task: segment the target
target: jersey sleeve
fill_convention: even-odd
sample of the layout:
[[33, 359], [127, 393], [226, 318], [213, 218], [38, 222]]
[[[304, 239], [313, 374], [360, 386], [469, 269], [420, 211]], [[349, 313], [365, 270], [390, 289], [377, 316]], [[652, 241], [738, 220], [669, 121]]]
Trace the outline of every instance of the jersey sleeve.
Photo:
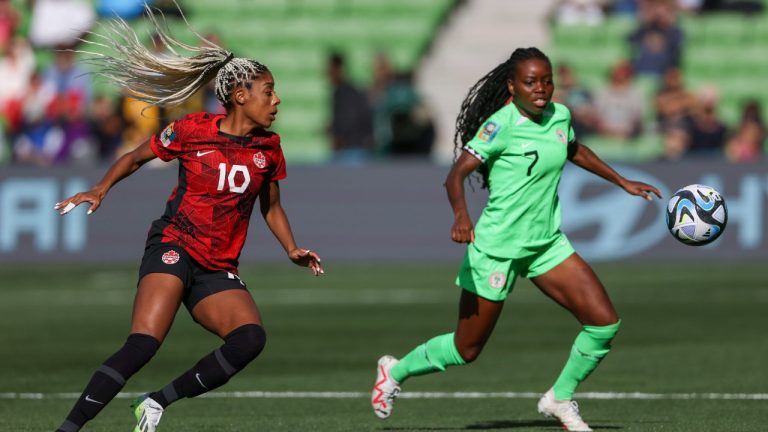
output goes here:
[[576, 138], [572, 123], [572, 115], [569, 108], [565, 105], [556, 103], [555, 105], [558, 113], [566, 118], [567, 124], [567, 131], [568, 129], [567, 136], [565, 137], [567, 145], [576, 141]]
[[479, 129], [473, 138], [464, 146], [464, 150], [470, 153], [481, 161], [485, 162], [500, 155], [504, 149], [503, 140], [498, 138], [502, 133], [503, 129], [511, 127], [506, 120], [508, 113], [506, 109], [493, 114]]
[[188, 125], [184, 118], [169, 124], [161, 131], [157, 135], [153, 135], [150, 139], [150, 145], [154, 153], [163, 161], [169, 161], [178, 157], [184, 152], [183, 147], [183, 138], [185, 129]]
[[271, 165], [274, 167], [271, 172], [270, 181], [274, 181], [281, 180], [287, 177], [286, 164], [282, 148], [278, 145], [274, 153], [273, 152], [274, 163]]
[[564, 106], [563, 107], [567, 115], [568, 125], [567, 143], [572, 143], [576, 141], [576, 136], [573, 128], [572, 121], [572, 115], [568, 107]]

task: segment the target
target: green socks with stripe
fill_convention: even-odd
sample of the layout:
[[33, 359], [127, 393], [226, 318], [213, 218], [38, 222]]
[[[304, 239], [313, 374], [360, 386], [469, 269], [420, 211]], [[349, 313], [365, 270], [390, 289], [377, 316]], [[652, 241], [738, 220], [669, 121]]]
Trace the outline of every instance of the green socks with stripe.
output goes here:
[[417, 347], [401, 359], [390, 371], [392, 378], [401, 383], [411, 376], [417, 376], [445, 370], [448, 366], [457, 365], [462, 365], [466, 363], [457, 350], [454, 341], [454, 333], [450, 333], [435, 337], [423, 344]]
[[568, 360], [560, 375], [553, 386], [554, 395], [556, 400], [571, 400], [578, 384], [587, 378], [611, 349], [611, 342], [618, 331], [621, 321], [607, 326], [585, 326], [576, 338]]

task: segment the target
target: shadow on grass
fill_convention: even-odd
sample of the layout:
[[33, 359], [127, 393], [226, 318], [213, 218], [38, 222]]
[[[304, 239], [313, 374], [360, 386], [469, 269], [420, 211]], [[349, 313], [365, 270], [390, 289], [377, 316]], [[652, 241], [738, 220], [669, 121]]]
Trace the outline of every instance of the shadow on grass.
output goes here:
[[[464, 426], [448, 427], [432, 427], [426, 426], [404, 427], [385, 427], [380, 430], [393, 431], [434, 431], [465, 430], [486, 430], [507, 429], [530, 428], [543, 428], [561, 431], [562, 427], [559, 422], [552, 420], [495, 420], [475, 423]], [[619, 430], [624, 428], [618, 426], [593, 425], [591, 426], [595, 431], [602, 430]]]

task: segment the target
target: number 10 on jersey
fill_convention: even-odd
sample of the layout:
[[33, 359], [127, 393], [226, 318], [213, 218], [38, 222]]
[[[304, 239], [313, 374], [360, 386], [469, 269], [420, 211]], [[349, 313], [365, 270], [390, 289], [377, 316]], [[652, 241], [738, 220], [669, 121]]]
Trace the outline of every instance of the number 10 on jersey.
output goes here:
[[[243, 193], [247, 188], [251, 180], [249, 172], [246, 166], [234, 164], [228, 172], [226, 163], [219, 163], [219, 178], [217, 190], [222, 191], [224, 190], [226, 181], [229, 191], [237, 193]], [[243, 177], [242, 183], [238, 185], [237, 182], [237, 173], [242, 173]]]

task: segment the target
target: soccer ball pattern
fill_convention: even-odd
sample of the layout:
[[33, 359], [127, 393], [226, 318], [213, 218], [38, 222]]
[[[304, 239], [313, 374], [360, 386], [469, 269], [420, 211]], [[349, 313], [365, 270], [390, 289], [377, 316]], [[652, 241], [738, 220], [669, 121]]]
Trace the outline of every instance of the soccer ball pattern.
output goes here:
[[721, 194], [709, 186], [695, 184], [684, 187], [674, 193], [668, 203], [666, 215], [667, 227], [674, 238], [687, 245], [699, 246], [710, 243], [721, 235], [727, 223], [727, 207]]

